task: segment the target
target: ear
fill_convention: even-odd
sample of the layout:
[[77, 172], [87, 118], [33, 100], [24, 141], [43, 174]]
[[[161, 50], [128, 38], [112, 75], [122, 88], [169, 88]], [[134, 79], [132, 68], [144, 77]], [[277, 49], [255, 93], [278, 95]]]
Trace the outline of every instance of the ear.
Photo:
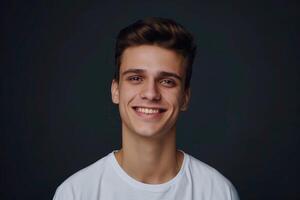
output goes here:
[[113, 79], [111, 86], [111, 91], [112, 101], [114, 104], [118, 104], [119, 102], [119, 84], [117, 80]]
[[191, 94], [191, 89], [189, 88], [187, 89], [185, 89], [183, 100], [181, 107], [181, 111], [186, 111], [188, 109], [188, 105], [190, 100]]

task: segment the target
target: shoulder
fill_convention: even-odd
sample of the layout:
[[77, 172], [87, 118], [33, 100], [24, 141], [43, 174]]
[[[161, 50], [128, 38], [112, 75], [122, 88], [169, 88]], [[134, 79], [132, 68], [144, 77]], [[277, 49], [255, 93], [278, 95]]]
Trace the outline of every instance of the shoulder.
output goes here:
[[190, 169], [194, 176], [200, 176], [205, 179], [211, 181], [215, 181], [226, 184], [230, 184], [230, 181], [225, 177], [218, 171], [214, 168], [205, 163], [190, 155], [188, 155], [189, 159], [189, 169]]
[[214, 168], [205, 163], [190, 155], [187, 155], [189, 160], [188, 170], [191, 175], [192, 178], [197, 184], [198, 185], [207, 190], [213, 191], [212, 196], [217, 195], [224, 196], [222, 197], [227, 196], [228, 198], [226, 199], [239, 200], [238, 195], [236, 190], [232, 183], [224, 176], [218, 171]]
[[109, 154], [90, 165], [84, 168], [72, 175], [63, 182], [57, 189], [55, 193], [54, 200], [69, 199], [75, 199], [76, 196], [80, 196], [82, 194], [80, 193], [85, 193], [92, 192], [93, 188], [94, 187], [98, 185], [97, 183], [98, 183], [102, 176], [104, 171], [107, 166], [107, 164], [110, 154]]

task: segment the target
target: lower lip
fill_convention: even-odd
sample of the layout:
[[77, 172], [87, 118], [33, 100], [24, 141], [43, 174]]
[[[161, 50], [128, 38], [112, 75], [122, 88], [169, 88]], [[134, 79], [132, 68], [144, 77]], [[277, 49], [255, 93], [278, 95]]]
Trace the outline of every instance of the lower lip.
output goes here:
[[154, 113], [148, 114], [142, 112], [138, 112], [137, 110], [133, 108], [134, 111], [138, 116], [143, 118], [144, 119], [151, 120], [155, 120], [161, 118], [161, 117], [163, 113], [163, 112]]

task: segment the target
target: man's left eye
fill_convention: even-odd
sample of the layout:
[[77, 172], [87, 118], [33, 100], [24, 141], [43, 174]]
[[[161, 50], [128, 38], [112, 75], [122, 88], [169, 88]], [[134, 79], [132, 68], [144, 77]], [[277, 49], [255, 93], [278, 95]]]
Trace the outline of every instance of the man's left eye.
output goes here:
[[170, 87], [175, 86], [175, 84], [176, 84], [174, 80], [168, 79], [163, 79], [162, 81], [161, 79], [161, 84], [165, 86]]

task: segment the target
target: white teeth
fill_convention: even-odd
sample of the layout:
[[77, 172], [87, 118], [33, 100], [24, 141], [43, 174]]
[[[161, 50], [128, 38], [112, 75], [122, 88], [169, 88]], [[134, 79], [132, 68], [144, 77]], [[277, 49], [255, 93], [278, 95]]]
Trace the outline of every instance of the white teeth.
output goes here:
[[136, 112], [141, 112], [147, 114], [154, 114], [159, 112], [159, 109], [144, 108], [139, 107], [135, 109], [138, 111]]

